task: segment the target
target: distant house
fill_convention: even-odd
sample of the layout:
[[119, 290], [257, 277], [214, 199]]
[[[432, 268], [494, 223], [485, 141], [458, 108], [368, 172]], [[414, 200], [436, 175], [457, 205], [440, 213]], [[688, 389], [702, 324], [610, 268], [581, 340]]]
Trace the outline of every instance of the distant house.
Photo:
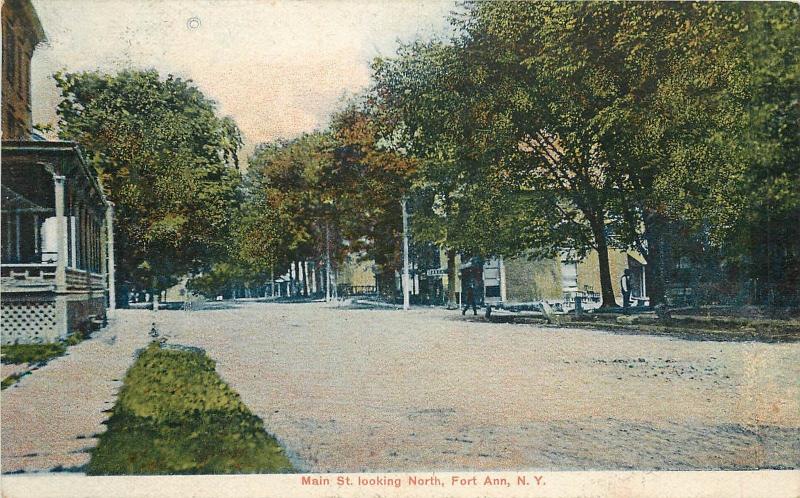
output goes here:
[[[522, 302], [545, 301], [561, 304], [564, 309], [574, 309], [576, 297], [581, 297], [585, 308], [599, 307], [601, 288], [598, 253], [592, 250], [585, 258], [579, 260], [569, 257], [566, 253], [557, 258], [530, 261], [524, 258], [516, 258], [503, 261], [502, 275], [504, 279], [503, 284], [504, 302]], [[618, 303], [622, 302], [620, 279], [625, 269], [631, 270], [631, 297], [643, 301], [647, 301], [644, 271], [645, 260], [637, 253], [632, 251], [609, 250], [609, 261], [611, 281], [614, 295]]]
[[[456, 270], [455, 275], [456, 302], [460, 302], [469, 285], [474, 285], [476, 302], [483, 304], [514, 304], [546, 301], [565, 310], [574, 309], [576, 297], [581, 297], [584, 308], [600, 307], [601, 293], [599, 261], [596, 251], [592, 251], [580, 260], [570, 258], [566, 252], [559, 257], [533, 260], [523, 257], [509, 258], [497, 257], [485, 258], [458, 254], [455, 259]], [[409, 259], [410, 291], [412, 304], [443, 305], [447, 303], [448, 274], [446, 252], [425, 244], [415, 247]], [[647, 303], [644, 257], [633, 251], [609, 250], [609, 262], [613, 291], [619, 305], [622, 300], [620, 279], [625, 269], [631, 270], [631, 297], [643, 303]], [[374, 264], [370, 261], [355, 264], [353, 259], [342, 268], [342, 281], [351, 285], [374, 285], [375, 277], [369, 270]], [[401, 274], [398, 270], [395, 280], [395, 295], [402, 295]], [[392, 294], [383, 289], [381, 294], [388, 295]]]
[[3, 70], [2, 181], [0, 282], [3, 344], [52, 342], [66, 337], [78, 329], [86, 329], [104, 321], [109, 301], [113, 307], [113, 248], [112, 207], [103, 194], [95, 172], [84, 160], [76, 144], [69, 142], [35, 140], [31, 130], [30, 65], [34, 47], [46, 37], [29, 0], [7, 0], [2, 6], [3, 38]]
[[[585, 308], [599, 307], [601, 288], [598, 254], [592, 250], [587, 256], [579, 260], [570, 257], [565, 253], [556, 258], [530, 260], [524, 257], [510, 258], [464, 258], [464, 263], [459, 265], [461, 292], [466, 292], [466, 287], [472, 283], [476, 285], [476, 300], [486, 304], [498, 304], [531, 303], [543, 301], [558, 305], [565, 310], [574, 309], [576, 297], [580, 297]], [[631, 270], [631, 297], [643, 302], [647, 301], [644, 271], [645, 261], [639, 254], [632, 251], [609, 250], [609, 261], [612, 286], [617, 302], [621, 304], [622, 297], [619, 280], [625, 269]]]

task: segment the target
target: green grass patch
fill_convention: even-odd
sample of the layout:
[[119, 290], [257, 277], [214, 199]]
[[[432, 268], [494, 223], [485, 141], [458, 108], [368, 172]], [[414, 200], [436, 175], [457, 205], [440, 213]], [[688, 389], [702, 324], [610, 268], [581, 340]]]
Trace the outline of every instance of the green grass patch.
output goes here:
[[22, 364], [31, 363], [42, 366], [52, 359], [65, 354], [68, 347], [78, 344], [89, 337], [91, 333], [81, 330], [77, 330], [70, 335], [64, 340], [55, 343], [33, 344], [23, 344], [3, 345], [0, 349], [0, 361], [4, 364]]
[[236, 393], [215, 373], [215, 362], [200, 352], [165, 349], [154, 342], [142, 352], [127, 373], [106, 432], [101, 435], [86, 470], [91, 475], [263, 473], [292, 472], [291, 464], [277, 441], [265, 431], [261, 419], [251, 413]]
[[0, 360], [4, 364], [45, 363], [51, 359], [63, 355], [66, 351], [66, 344], [60, 343], [36, 344], [25, 344], [5, 345], [0, 348], [1, 355]]
[[27, 371], [21, 373], [13, 374], [6, 377], [0, 382], [0, 389], [4, 390], [5, 389], [17, 383], [20, 379], [31, 372]]

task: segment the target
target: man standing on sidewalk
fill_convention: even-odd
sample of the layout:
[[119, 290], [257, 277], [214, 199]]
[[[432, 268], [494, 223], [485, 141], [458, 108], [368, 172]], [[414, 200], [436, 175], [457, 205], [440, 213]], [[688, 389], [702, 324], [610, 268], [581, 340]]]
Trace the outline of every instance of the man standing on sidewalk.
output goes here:
[[623, 311], [626, 315], [629, 313], [631, 281], [631, 273], [630, 269], [625, 269], [620, 282], [623, 301]]

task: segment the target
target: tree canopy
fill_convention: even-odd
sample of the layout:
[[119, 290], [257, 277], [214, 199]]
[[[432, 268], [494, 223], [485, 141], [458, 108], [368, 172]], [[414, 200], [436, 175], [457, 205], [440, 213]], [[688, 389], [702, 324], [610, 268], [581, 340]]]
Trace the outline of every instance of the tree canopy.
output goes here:
[[217, 264], [220, 273], [241, 281], [263, 278], [268, 270], [284, 271], [292, 261], [319, 260], [330, 249], [334, 263], [353, 253], [371, 259], [392, 288], [401, 258], [401, 198], [409, 198], [414, 239], [421, 245], [429, 243], [447, 252], [451, 283], [455, 281], [455, 255], [553, 257], [567, 252], [579, 258], [593, 252], [598, 256], [603, 306], [615, 305], [608, 252], [636, 249], [646, 260], [648, 294], [653, 304], [663, 302], [678, 259], [691, 261], [693, 286], [706, 285], [708, 296], [742, 297], [761, 302], [796, 301], [800, 274], [800, 9], [797, 5], [723, 2], [466, 2], [452, 15], [452, 37], [401, 44], [395, 56], [376, 59], [372, 66], [373, 85], [335, 112], [325, 129], [258, 146], [242, 182], [235, 167], [241, 139], [233, 121], [216, 116], [214, 105], [188, 82], [147, 71], [128, 71], [112, 76], [90, 73], [56, 75], [63, 98], [59, 111], [62, 138], [77, 140], [87, 150], [118, 210], [122, 275], [138, 285], [161, 285], [178, 275]]
[[215, 259], [226, 252], [232, 212], [240, 200], [237, 191], [239, 180], [237, 152], [242, 142], [238, 129], [231, 119], [217, 116], [214, 103], [205, 97], [191, 82], [170, 76], [164, 78], [152, 71], [123, 71], [114, 75], [91, 72], [55, 74], [55, 79], [63, 97], [58, 109], [60, 138], [79, 142], [86, 154], [87, 160], [98, 170], [101, 182], [110, 200], [116, 204], [115, 221], [118, 280], [138, 288], [163, 289], [188, 273], [208, 268]]
[[[458, 34], [449, 41], [403, 45], [395, 58], [378, 60], [374, 69], [377, 99], [388, 110], [389, 136], [403, 135], [409, 153], [422, 159], [415, 185], [429, 199], [420, 234], [441, 244], [464, 247], [462, 240], [471, 241], [479, 253], [552, 255], [566, 249], [581, 256], [592, 250], [599, 253], [603, 304], [614, 304], [607, 255], [609, 248], [635, 248], [647, 258], [653, 302], [663, 300], [664, 258], [659, 248], [678, 245], [695, 254], [741, 254], [748, 261], [753, 251], [733, 242], [744, 217], [796, 217], [797, 211], [774, 209], [777, 195], [783, 201], [794, 198], [784, 186], [798, 185], [791, 166], [768, 154], [752, 155], [752, 151], [772, 146], [783, 155], [796, 149], [796, 101], [788, 84], [797, 80], [797, 24], [783, 21], [797, 17], [797, 6], [765, 7], [761, 4], [651, 2], [635, 4], [603, 2], [467, 2], [455, 21]], [[690, 244], [669, 236], [674, 230], [692, 235]], [[769, 243], [780, 252], [792, 244], [782, 238]], [[756, 176], [766, 161], [771, 165], [768, 175]], [[764, 91], [764, 85], [784, 91], [779, 96]], [[788, 269], [796, 249], [778, 267]], [[767, 111], [763, 98], [776, 100]], [[469, 224], [476, 214], [485, 222]]]

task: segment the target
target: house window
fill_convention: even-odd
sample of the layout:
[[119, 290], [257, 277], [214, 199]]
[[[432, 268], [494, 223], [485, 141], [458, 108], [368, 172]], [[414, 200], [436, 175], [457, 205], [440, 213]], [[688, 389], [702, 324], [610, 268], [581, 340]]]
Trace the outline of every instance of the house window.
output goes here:
[[7, 22], [3, 34], [3, 41], [4, 43], [3, 48], [4, 70], [7, 81], [13, 85], [14, 83], [14, 70], [16, 63], [16, 52], [14, 32], [10, 23]]
[[562, 292], [574, 292], [578, 290], [578, 279], [577, 262], [570, 260], [563, 260], [561, 264], [562, 288]]
[[24, 100], [25, 98], [25, 105], [30, 108], [31, 104], [31, 95], [30, 72], [30, 63], [31, 59], [28, 55], [27, 52], [23, 52], [21, 59], [21, 69], [20, 73], [21, 85], [24, 86], [23, 95]]

